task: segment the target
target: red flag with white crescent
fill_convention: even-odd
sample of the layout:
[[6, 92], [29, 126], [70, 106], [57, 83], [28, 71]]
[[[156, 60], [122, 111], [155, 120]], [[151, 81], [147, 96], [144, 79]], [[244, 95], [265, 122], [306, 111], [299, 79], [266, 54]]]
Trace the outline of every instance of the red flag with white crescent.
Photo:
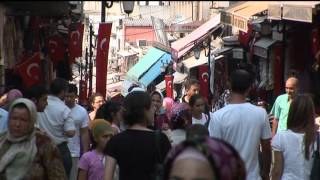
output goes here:
[[55, 64], [64, 59], [66, 49], [63, 40], [63, 38], [57, 35], [50, 37], [47, 42], [48, 54], [52, 62], [55, 63]]
[[26, 87], [30, 87], [40, 82], [41, 82], [41, 76], [40, 57], [40, 53], [38, 52], [36, 53], [34, 53], [31, 57], [27, 58], [24, 62], [17, 66], [17, 69], [20, 75], [23, 80], [24, 84]]
[[165, 75], [166, 91], [166, 97], [168, 97], [173, 98], [173, 75]]
[[105, 97], [106, 97], [106, 85], [107, 77], [106, 79], [107, 74], [108, 56], [110, 37], [111, 33], [112, 23], [101, 23], [99, 24], [98, 37], [97, 45], [96, 64], [96, 91], [100, 93]]
[[209, 80], [210, 82], [208, 71], [208, 65], [201, 65], [203, 66], [199, 66], [198, 72], [199, 76], [198, 78], [200, 83], [200, 92], [201, 96], [207, 99], [208, 101], [209, 93]]
[[82, 56], [82, 48], [83, 38], [84, 24], [80, 24], [80, 23], [76, 25], [76, 29], [74, 30], [69, 32], [69, 44], [68, 42], [69, 48], [69, 54], [71, 62], [69, 63], [74, 63], [74, 59]]

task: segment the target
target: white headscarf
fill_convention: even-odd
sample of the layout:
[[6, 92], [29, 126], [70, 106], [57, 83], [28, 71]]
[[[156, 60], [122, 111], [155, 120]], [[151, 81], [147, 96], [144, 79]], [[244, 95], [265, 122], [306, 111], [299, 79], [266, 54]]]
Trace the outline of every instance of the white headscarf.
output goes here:
[[[5, 171], [5, 175], [7, 179], [14, 180], [19, 180], [24, 178], [32, 166], [33, 161], [37, 152], [35, 132], [34, 126], [36, 122], [37, 116], [37, 111], [35, 106], [33, 102], [27, 99], [23, 98], [16, 99], [11, 105], [9, 112], [9, 118], [10, 118], [10, 113], [12, 113], [12, 109], [18, 104], [23, 104], [27, 107], [30, 114], [30, 122], [31, 124], [29, 132], [25, 136], [19, 137], [13, 137], [10, 133], [10, 128], [7, 132], [0, 134], [0, 149], [3, 148], [6, 142], [10, 142], [11, 144], [9, 148], [0, 158], [0, 172]], [[10, 119], [8, 121], [9, 124]]]

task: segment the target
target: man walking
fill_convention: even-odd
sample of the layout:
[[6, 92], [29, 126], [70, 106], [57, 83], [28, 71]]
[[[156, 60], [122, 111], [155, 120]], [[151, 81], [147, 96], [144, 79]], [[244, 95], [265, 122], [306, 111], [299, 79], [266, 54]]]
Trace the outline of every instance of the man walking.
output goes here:
[[[231, 144], [239, 153], [246, 164], [247, 176], [247, 180], [258, 180], [262, 178], [264, 180], [269, 180], [269, 176], [271, 160], [271, 148], [270, 144], [271, 136], [271, 132], [267, 112], [262, 108], [256, 106], [250, 103], [246, 102], [246, 97], [248, 96], [253, 79], [248, 71], [242, 70], [236, 70], [231, 75], [231, 95], [229, 104], [212, 114], [212, 119], [209, 125], [209, 130], [210, 136], [222, 139]], [[259, 147], [261, 143], [262, 155], [262, 170], [259, 176], [259, 163], [258, 159]]]
[[287, 129], [287, 118], [291, 102], [297, 93], [298, 87], [298, 79], [294, 77], [289, 77], [286, 82], [285, 88], [286, 94], [285, 94], [278, 96], [276, 100], [270, 113], [274, 116], [274, 118], [272, 124], [272, 131], [273, 137], [278, 131], [282, 131]]
[[[70, 115], [74, 122], [76, 129], [76, 133], [74, 137], [68, 139], [68, 146], [71, 152], [72, 160], [72, 167], [70, 175], [69, 180], [77, 180], [78, 168], [78, 163], [80, 156], [80, 151], [82, 146], [83, 153], [87, 152], [89, 148], [89, 140], [88, 127], [89, 117], [87, 111], [81, 106], [76, 103], [77, 93], [78, 93], [77, 86], [73, 84], [69, 84], [68, 92], [66, 93], [65, 100], [65, 104], [71, 109], [71, 113]], [[81, 139], [81, 144], [80, 142]]]
[[57, 78], [51, 83], [50, 88], [50, 94], [47, 99], [48, 103], [43, 113], [39, 113], [39, 122], [40, 129], [43, 129], [51, 138], [55, 143], [59, 149], [68, 178], [69, 176], [72, 165], [72, 161], [70, 151], [67, 144], [69, 137], [73, 137], [75, 134], [75, 127], [74, 122], [70, 115], [70, 110], [65, 104], [63, 100], [68, 89], [68, 83], [65, 79]]

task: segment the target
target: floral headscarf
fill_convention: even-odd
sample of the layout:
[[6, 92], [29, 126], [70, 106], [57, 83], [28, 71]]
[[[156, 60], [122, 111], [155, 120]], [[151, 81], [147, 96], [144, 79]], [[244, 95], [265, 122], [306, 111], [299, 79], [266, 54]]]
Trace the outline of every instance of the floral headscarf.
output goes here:
[[170, 118], [171, 128], [174, 129], [184, 129], [189, 125], [191, 125], [192, 120], [192, 116], [190, 108], [188, 104], [184, 103], [175, 103], [172, 108], [171, 111], [171, 120]]
[[165, 160], [164, 167], [164, 179], [168, 179], [173, 165], [176, 159], [179, 155], [183, 153], [187, 150], [190, 150], [190, 148], [199, 152], [209, 161], [216, 177], [216, 179], [227, 180], [246, 180], [246, 172], [245, 165], [243, 161], [238, 153], [232, 146], [225, 142], [219, 139], [206, 137], [208, 138], [197, 139], [196, 141], [192, 140], [188, 140], [181, 143], [171, 149], [167, 156]]

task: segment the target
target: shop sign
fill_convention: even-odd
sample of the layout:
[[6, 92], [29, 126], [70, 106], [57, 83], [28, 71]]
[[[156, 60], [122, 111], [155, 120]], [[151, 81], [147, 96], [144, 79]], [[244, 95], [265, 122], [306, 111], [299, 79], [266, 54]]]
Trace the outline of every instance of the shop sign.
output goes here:
[[281, 20], [281, 8], [280, 4], [269, 4], [268, 7], [268, 19], [279, 20]]
[[285, 19], [297, 21], [307, 22], [312, 23], [312, 7], [304, 6], [295, 7], [297, 6], [284, 5], [283, 8], [283, 19]]
[[237, 15], [233, 15], [232, 24], [232, 26], [236, 27], [240, 30], [244, 32], [247, 32], [248, 31], [248, 27], [247, 22], [249, 21], [245, 18]]

